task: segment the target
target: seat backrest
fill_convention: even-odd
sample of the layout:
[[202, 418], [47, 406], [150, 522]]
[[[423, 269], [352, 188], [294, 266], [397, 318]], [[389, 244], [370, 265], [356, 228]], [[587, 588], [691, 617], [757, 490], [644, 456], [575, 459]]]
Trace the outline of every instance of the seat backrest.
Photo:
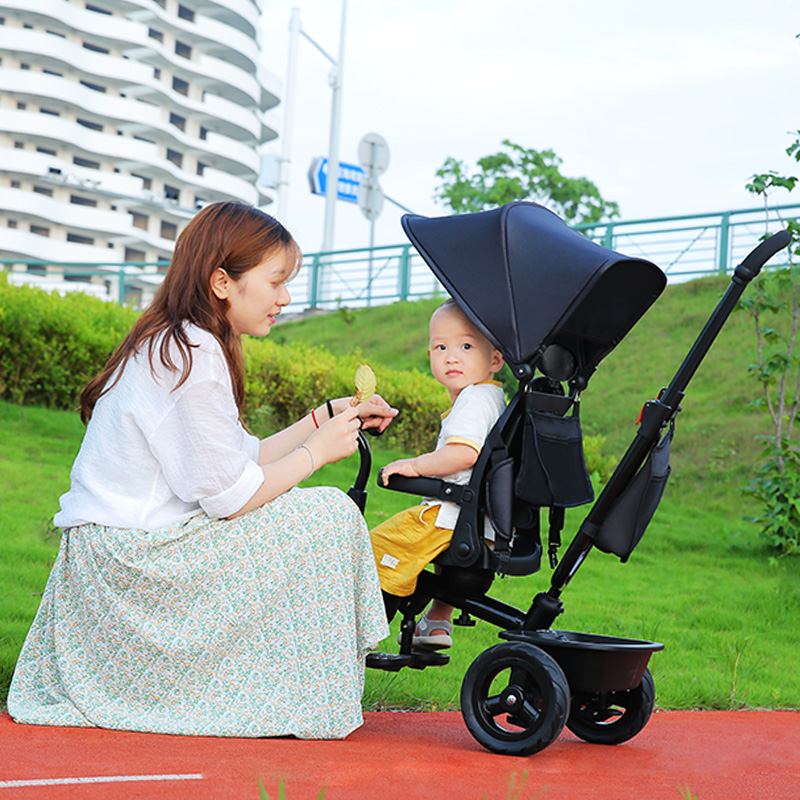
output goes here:
[[[520, 461], [525, 404], [522, 389], [514, 396], [488, 436], [474, 467], [471, 479], [461, 499], [461, 510], [449, 548], [436, 558], [436, 563], [445, 566], [475, 567], [516, 575], [532, 574], [540, 569], [541, 547], [538, 510], [515, 497], [514, 484]], [[495, 529], [496, 540], [493, 547], [484, 541], [484, 519], [488, 515]]]

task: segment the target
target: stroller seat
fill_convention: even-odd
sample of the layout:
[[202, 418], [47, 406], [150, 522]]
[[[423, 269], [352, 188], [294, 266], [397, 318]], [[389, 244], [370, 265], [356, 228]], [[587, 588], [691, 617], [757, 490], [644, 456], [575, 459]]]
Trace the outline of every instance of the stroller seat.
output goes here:
[[[560, 476], [564, 445], [569, 446], [579, 463], [577, 496], [573, 490], [568, 505], [579, 505], [592, 500], [591, 484], [584, 465], [580, 438], [558, 445], [547, 466], [539, 463], [545, 448], [528, 436], [529, 413], [544, 415], [551, 426], [563, 420], [571, 430], [576, 429], [577, 417], [566, 417], [567, 412], [579, 405], [577, 386], [563, 387], [562, 381], [574, 381], [577, 363], [570, 352], [555, 343], [549, 347], [538, 365], [541, 375], [520, 387], [489, 434], [466, 485], [455, 485], [438, 478], [390, 476], [386, 488], [457, 503], [461, 508], [449, 547], [434, 559], [435, 572], [423, 571], [416, 593], [399, 604], [404, 616], [414, 616], [435, 596], [458, 608], [462, 599], [484, 600], [496, 574], [525, 577], [540, 571], [543, 552], [541, 517], [546, 504], [550, 506], [548, 518], [550, 562], [553, 566], [563, 524], [563, 506], [554, 505], [548, 484], [571, 479]], [[525, 453], [526, 444], [536, 449], [536, 467], [546, 471], [542, 496], [521, 496], [516, 487], [531, 477], [522, 470], [529, 470], [530, 457]], [[486, 541], [484, 535], [486, 517], [494, 531], [494, 541]], [[380, 474], [377, 483], [383, 486]]]

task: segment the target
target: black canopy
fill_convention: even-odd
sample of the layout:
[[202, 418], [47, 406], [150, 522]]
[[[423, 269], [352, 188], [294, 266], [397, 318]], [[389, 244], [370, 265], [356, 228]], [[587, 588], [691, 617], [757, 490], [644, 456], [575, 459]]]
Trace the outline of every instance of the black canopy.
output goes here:
[[569, 349], [578, 361], [578, 374], [588, 380], [599, 361], [616, 346], [660, 294], [667, 280], [662, 271], [649, 261], [627, 257], [595, 243], [568, 227], [556, 214], [533, 202], [514, 202], [490, 211], [436, 218], [405, 214], [402, 219], [404, 231], [431, 269], [476, 326], [501, 351], [514, 368], [527, 364], [535, 367], [546, 346], [556, 343]]

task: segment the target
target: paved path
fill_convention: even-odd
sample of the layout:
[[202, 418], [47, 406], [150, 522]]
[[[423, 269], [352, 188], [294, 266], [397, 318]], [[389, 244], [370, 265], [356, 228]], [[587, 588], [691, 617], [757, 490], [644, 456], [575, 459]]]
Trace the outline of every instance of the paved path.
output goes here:
[[[545, 751], [527, 758], [497, 756], [483, 749], [468, 733], [459, 713], [367, 713], [365, 725], [344, 741], [301, 741], [290, 739], [221, 739], [16, 725], [6, 714], [0, 715], [0, 800], [83, 798], [102, 800], [260, 800], [259, 780], [272, 800], [277, 800], [281, 781], [287, 800], [316, 800], [324, 786], [326, 800], [534, 800], [681, 800], [682, 796], [709, 800], [797, 800], [800, 796], [800, 712], [742, 712], [663, 712], [655, 713], [642, 733], [626, 744], [610, 747], [583, 743], [567, 731]], [[508, 787], [516, 779], [515, 794]]]

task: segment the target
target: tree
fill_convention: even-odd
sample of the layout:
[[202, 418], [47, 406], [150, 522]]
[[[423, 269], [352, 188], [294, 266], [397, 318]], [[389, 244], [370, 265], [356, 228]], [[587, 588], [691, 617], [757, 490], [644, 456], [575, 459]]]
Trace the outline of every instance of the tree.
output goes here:
[[[755, 280], [754, 293], [741, 299], [740, 306], [750, 314], [755, 328], [758, 360], [748, 370], [762, 385], [762, 396], [756, 404], [766, 408], [772, 425], [772, 434], [765, 437], [765, 458], [758, 475], [746, 490], [760, 502], [762, 509], [759, 515], [751, 518], [761, 529], [761, 535], [782, 554], [800, 553], [800, 453], [795, 427], [800, 415], [800, 347], [798, 335], [800, 324], [800, 277], [792, 256], [800, 256], [800, 221], [796, 219], [780, 220], [792, 235], [793, 239], [788, 249], [788, 267], [759, 275]], [[776, 190], [793, 191], [798, 181], [797, 176], [782, 176], [774, 171], [753, 175], [746, 189], [764, 200], [765, 211], [769, 211], [769, 195]], [[800, 129], [796, 139], [785, 151], [800, 164]]]
[[620, 215], [617, 203], [604, 200], [595, 184], [585, 177], [575, 178], [565, 177], [560, 170], [562, 161], [552, 149], [538, 151], [525, 148], [506, 139], [502, 143], [504, 150], [477, 160], [477, 170], [470, 171], [462, 161], [449, 156], [436, 174], [442, 182], [435, 196], [457, 214], [485, 210], [518, 200], [530, 200], [542, 203], [571, 223], [592, 223]]

